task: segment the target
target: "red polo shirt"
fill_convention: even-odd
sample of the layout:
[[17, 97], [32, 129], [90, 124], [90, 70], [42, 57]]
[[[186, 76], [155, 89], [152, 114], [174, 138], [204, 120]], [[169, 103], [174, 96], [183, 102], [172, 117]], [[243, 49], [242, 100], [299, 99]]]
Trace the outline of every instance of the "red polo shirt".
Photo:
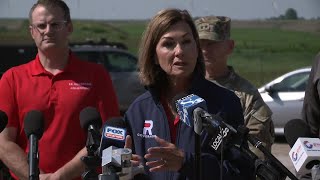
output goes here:
[[45, 70], [41, 64], [38, 54], [34, 60], [26, 64], [11, 68], [2, 77], [0, 83], [0, 109], [6, 112], [8, 116], [8, 123], [7, 127], [14, 127], [18, 129], [16, 142], [26, 153], [28, 150], [28, 140], [24, 131], [24, 120], [25, 114], [31, 110], [39, 110], [43, 112], [45, 119], [45, 126], [43, 135], [39, 142], [39, 168], [45, 172], [54, 172], [73, 158], [81, 149], [85, 147], [87, 133], [80, 126], [79, 114], [82, 109], [89, 106], [96, 107], [99, 111], [103, 120], [120, 115], [117, 101], [110, 77], [103, 66], [97, 64], [79, 60], [70, 52], [68, 65], [63, 71], [55, 75], [53, 75]]

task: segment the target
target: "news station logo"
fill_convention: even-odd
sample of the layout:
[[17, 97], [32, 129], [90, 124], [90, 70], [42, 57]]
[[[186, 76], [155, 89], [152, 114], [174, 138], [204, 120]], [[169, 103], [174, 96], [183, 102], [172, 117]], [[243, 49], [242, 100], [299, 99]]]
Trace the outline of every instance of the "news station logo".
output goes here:
[[223, 138], [225, 138], [228, 134], [230, 130], [228, 129], [230, 128], [224, 128], [217, 136], [211, 144], [211, 146], [214, 150], [218, 150], [219, 149], [221, 142], [222, 144]]
[[293, 152], [292, 150], [291, 157], [292, 161], [294, 162], [298, 160], [299, 153], [300, 154], [301, 154], [303, 146], [302, 148], [302, 145], [299, 145]]
[[291, 158], [293, 161], [297, 161], [298, 157], [298, 153], [293, 151], [291, 155]]
[[187, 96], [180, 99], [176, 101], [176, 108], [181, 121], [191, 127], [193, 124], [193, 118], [192, 120], [193, 114], [193, 110], [197, 107], [203, 108], [205, 111], [207, 108], [206, 103], [203, 99], [198, 96], [194, 94], [191, 94]]
[[177, 101], [179, 101], [179, 105], [180, 104], [183, 106], [190, 106], [195, 105], [199, 103], [204, 101], [203, 99], [193, 94], [189, 95]]
[[309, 141], [304, 141], [303, 143], [306, 148], [311, 149], [313, 148], [312, 142], [311, 144]]
[[104, 134], [106, 138], [114, 139], [117, 140], [121, 140], [121, 141], [125, 140], [126, 129], [125, 131], [125, 129], [117, 128], [108, 126], [105, 128], [105, 132]]

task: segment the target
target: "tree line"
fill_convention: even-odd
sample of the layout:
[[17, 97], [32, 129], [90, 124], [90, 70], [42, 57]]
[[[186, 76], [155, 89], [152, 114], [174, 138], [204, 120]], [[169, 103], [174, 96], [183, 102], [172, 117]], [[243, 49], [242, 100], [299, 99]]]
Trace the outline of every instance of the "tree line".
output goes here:
[[[281, 15], [277, 17], [272, 17], [268, 19], [275, 20], [293, 20], [304, 19], [303, 17], [299, 17], [297, 11], [293, 8], [288, 8], [285, 13], [286, 14], [281, 14]], [[320, 20], [320, 17], [316, 18], [312, 18], [314, 19], [316, 19]]]

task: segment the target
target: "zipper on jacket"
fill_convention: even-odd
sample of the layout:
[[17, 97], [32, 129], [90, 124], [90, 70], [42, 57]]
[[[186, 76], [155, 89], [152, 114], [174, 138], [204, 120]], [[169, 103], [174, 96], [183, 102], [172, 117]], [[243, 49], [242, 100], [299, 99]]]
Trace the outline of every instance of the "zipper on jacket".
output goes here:
[[[166, 134], [165, 140], [169, 142], [171, 142], [171, 137], [169, 124], [168, 119], [166, 115], [166, 113], [164, 109], [164, 108], [160, 102], [159, 104], [157, 104], [158, 107], [164, 121], [166, 128], [169, 131]], [[166, 170], [165, 175], [166, 179], [173, 180], [174, 174], [173, 172], [167, 171]]]
[[[181, 127], [181, 123], [179, 121], [178, 126], [176, 132], [176, 138], [175, 143], [176, 147], [179, 147], [179, 144], [180, 140], [179, 142], [180, 137], [180, 133], [181, 129], [180, 131]], [[173, 180], [174, 176], [174, 173], [170, 173], [170, 179]]]

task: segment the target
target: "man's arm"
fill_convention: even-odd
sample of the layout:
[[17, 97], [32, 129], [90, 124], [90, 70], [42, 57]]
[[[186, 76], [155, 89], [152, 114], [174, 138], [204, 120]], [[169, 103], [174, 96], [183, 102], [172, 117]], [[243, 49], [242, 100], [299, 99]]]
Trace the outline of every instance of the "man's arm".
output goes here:
[[4, 129], [2, 133], [0, 133], [0, 158], [3, 162], [18, 178], [22, 180], [24, 179], [28, 179], [28, 172], [29, 166], [27, 162], [27, 156], [25, 152], [14, 142], [16, 137], [17, 132], [17, 128], [10, 127], [5, 129]]
[[79, 151], [77, 155], [70, 161], [67, 163], [62, 167], [55, 172], [53, 173], [44, 174], [40, 174], [40, 180], [55, 179], [64, 180], [68, 180], [76, 178], [80, 176], [85, 170], [85, 166], [83, 162], [82, 164], [81, 157], [82, 157], [87, 155], [87, 151], [86, 148], [83, 148], [83, 149]]
[[[259, 139], [263, 144], [266, 148], [268, 150], [271, 152], [271, 147], [274, 141], [275, 135], [274, 131], [274, 127], [272, 119], [272, 112], [269, 107], [265, 103], [259, 93], [256, 91], [254, 96], [247, 98], [247, 102], [246, 109], [244, 116], [245, 116], [246, 127], [248, 127], [250, 131], [249, 134], [253, 135]], [[264, 154], [258, 149], [249, 144], [250, 150], [254, 152], [259, 158], [264, 159]]]

